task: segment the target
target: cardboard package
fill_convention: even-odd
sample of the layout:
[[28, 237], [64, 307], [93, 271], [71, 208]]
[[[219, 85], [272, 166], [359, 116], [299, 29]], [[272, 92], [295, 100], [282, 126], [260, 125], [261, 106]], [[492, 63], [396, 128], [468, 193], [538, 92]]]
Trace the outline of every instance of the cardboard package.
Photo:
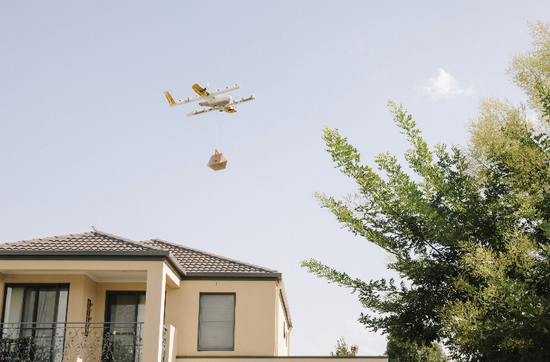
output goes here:
[[219, 153], [217, 149], [215, 153], [215, 154], [211, 156], [211, 157], [207, 165], [207, 166], [216, 171], [220, 170], [225, 169], [227, 164], [227, 160], [222, 153]]

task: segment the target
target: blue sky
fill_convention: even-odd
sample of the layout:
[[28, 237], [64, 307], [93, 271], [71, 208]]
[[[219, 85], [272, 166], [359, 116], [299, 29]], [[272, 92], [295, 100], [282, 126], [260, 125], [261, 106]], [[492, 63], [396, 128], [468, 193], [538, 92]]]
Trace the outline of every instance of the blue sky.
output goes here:
[[[54, 1], [0, 1], [0, 243], [93, 230], [92, 225], [106, 232], [135, 240], [159, 238], [282, 271], [294, 325], [291, 350], [293, 355], [328, 355], [340, 337], [358, 346], [360, 355], [380, 355], [385, 351], [385, 337], [366, 330], [356, 321], [362, 310], [354, 294], [312, 276], [299, 267], [300, 260], [314, 258], [366, 280], [392, 275], [385, 270], [385, 252], [341, 228], [329, 212], [320, 208], [313, 195], [317, 190], [338, 197], [354, 191], [354, 185], [335, 169], [320, 137], [323, 126], [336, 127], [361, 151], [363, 162], [371, 164], [377, 153], [388, 151], [400, 157], [407, 146], [386, 108], [389, 98], [412, 112], [428, 143], [466, 144], [468, 120], [476, 116], [481, 97], [506, 97], [516, 104], [525, 99], [504, 73], [511, 53], [530, 49], [528, 21], [549, 21], [550, 2], [541, 0], [511, 1], [230, 1], [99, 1], [95, 2]], [[194, 95], [190, 86], [196, 82], [218, 88], [238, 83], [242, 88], [230, 94], [237, 98], [254, 94], [257, 100], [239, 106], [237, 114], [213, 113], [186, 118], [194, 104], [170, 108], [162, 92], [170, 89], [175, 99]], [[216, 173], [205, 166], [216, 147], [229, 159], [227, 169]]]

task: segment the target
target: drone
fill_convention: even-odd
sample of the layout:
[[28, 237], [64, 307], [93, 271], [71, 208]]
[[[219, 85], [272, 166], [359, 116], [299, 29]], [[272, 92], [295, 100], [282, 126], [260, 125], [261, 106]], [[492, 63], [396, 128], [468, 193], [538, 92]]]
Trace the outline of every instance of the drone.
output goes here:
[[198, 104], [206, 108], [199, 110], [196, 109], [186, 115], [187, 117], [201, 114], [217, 110], [221, 112], [233, 113], [237, 112], [235, 105], [256, 99], [254, 95], [233, 101], [231, 96], [225, 95], [220, 96], [220, 94], [226, 93], [240, 88], [241, 87], [237, 84], [231, 87], [226, 87], [222, 90], [218, 89], [214, 92], [207, 91], [208, 85], [204, 88], [198, 84], [193, 84], [192, 89], [199, 95], [192, 98], [191, 97], [181, 100], [175, 101], [169, 91], [164, 92], [170, 106], [171, 107], [188, 103], [200, 100], [204, 100]]

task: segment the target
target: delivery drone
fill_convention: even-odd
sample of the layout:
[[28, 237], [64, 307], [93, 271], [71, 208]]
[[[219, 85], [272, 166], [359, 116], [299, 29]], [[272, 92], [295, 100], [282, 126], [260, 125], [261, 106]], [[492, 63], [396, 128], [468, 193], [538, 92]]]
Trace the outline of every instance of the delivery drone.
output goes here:
[[200, 110], [196, 109], [186, 115], [188, 117], [217, 110], [221, 112], [224, 111], [228, 113], [233, 113], [237, 112], [235, 105], [256, 99], [254, 95], [238, 100], [232, 101], [232, 97], [228, 95], [220, 95], [240, 88], [241, 87], [237, 84], [231, 87], [227, 87], [223, 90], [218, 89], [214, 92], [207, 91], [208, 85], [203, 88], [198, 84], [194, 84], [192, 87], [194, 91], [199, 95], [192, 98], [189, 97], [183, 100], [175, 101], [169, 91], [164, 92], [169, 104], [171, 107], [196, 101], [202, 99], [203, 101], [199, 103], [200, 106], [207, 107]]

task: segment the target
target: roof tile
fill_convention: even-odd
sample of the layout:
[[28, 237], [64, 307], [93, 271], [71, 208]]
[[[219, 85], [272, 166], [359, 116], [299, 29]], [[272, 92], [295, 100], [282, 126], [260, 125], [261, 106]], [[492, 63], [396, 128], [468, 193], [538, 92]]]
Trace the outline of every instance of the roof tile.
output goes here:
[[103, 253], [107, 255], [113, 253], [145, 254], [149, 255], [158, 253], [163, 254], [171, 253], [183, 269], [188, 273], [229, 273], [266, 274], [279, 273], [274, 270], [208, 253], [203, 251], [156, 239], [140, 242], [130, 240], [98, 231], [35, 239], [10, 243], [0, 244], [0, 255], [4, 252], [23, 254], [31, 253], [35, 255], [43, 252], [49, 255], [56, 252], [95, 253]]
[[127, 252], [160, 251], [160, 249], [130, 240], [119, 237], [102, 232], [95, 231], [78, 234], [73, 234], [28, 240], [11, 243], [0, 244], [0, 254], [3, 250], [18, 251], [84, 251], [107, 252]]
[[270, 269], [247, 263], [231, 259], [184, 246], [157, 239], [153, 239], [142, 243], [170, 251], [187, 272], [196, 273], [218, 272], [223, 273], [279, 273], [275, 270]]

